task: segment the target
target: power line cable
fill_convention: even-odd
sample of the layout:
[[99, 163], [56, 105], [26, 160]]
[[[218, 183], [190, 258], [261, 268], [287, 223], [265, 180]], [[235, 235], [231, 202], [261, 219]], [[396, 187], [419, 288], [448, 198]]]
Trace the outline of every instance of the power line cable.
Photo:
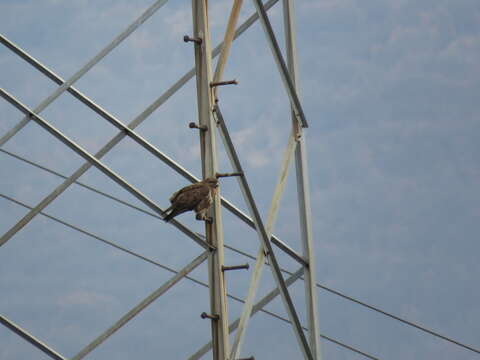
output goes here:
[[[126, 253], [138, 258], [172, 273], [177, 274], [178, 272], [174, 269], [160, 263], [119, 245], [112, 242], [85, 230], [48, 214], [44, 212], [40, 212], [40, 214], [50, 219], [63, 225], [95, 239]], [[322, 334], [320, 336], [325, 339], [340, 346], [374, 360], [379, 360], [379, 359], [353, 347]], [[260, 309], [261, 312], [287, 323], [292, 323], [288, 319], [277, 314], [264, 309]], [[1, 197], [23, 207], [29, 209], [33, 208], [9, 196], [0, 193], [0, 197]], [[208, 284], [187, 275], [184, 277], [195, 283], [204, 287], [209, 288]], [[238, 297], [227, 293], [228, 297], [243, 304], [245, 301]], [[308, 331], [307, 327], [301, 326], [306, 331]]]
[[[320, 284], [316, 283], [317, 287], [367, 308], [410, 326], [446, 341], [476, 353], [480, 354], [480, 350], [438, 333], [423, 326], [395, 315], [387, 312], [379, 308], [361, 301], [350, 296], [333, 289]], [[143, 209], [118, 198], [80, 182], [76, 181], [75, 183], [80, 186], [131, 208], [156, 218], [161, 219], [159, 216], [149, 211]], [[66, 176], [39, 164], [13, 153], [0, 148], [0, 151], [12, 157], [48, 172], [62, 178], [66, 179]], [[254, 256], [226, 244], [225, 247], [235, 252], [254, 260], [257, 260]], [[282, 268], [281, 271], [292, 276], [292, 272]]]

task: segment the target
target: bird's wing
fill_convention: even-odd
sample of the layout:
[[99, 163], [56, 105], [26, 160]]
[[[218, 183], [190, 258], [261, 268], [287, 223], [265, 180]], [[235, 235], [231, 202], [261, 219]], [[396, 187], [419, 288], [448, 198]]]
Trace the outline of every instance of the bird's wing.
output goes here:
[[170, 200], [171, 203], [175, 202], [175, 200], [179, 195], [183, 193], [188, 192], [199, 187], [201, 187], [205, 185], [201, 183], [196, 183], [182, 188], [174, 193], [172, 195], [169, 200]]
[[213, 198], [211, 193], [209, 190], [209, 193], [200, 200], [197, 204], [195, 208], [195, 211], [198, 212], [209, 208], [213, 200]]
[[192, 210], [204, 199], [209, 196], [209, 187], [205, 185], [193, 187], [178, 194], [173, 201], [172, 205], [177, 209], [185, 209]]

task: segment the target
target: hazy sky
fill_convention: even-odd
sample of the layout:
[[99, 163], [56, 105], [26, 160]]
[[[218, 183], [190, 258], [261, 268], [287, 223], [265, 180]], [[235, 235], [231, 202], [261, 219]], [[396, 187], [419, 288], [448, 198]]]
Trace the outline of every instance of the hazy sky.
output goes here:
[[[310, 126], [307, 133], [312, 209], [318, 282], [471, 346], [480, 349], [480, 292], [479, 288], [480, 178], [480, 3], [476, 0], [296, 0], [300, 97]], [[0, 312], [67, 357], [72, 356], [173, 275], [169, 272], [110, 247], [86, 235], [39, 215], [0, 249]], [[262, 215], [266, 217], [290, 127], [288, 100], [259, 22], [234, 43], [224, 77], [238, 80], [240, 85], [221, 88], [219, 101]], [[172, 0], [74, 85], [78, 89], [127, 125], [194, 65], [193, 48], [181, 39], [192, 32], [191, 1]], [[67, 80], [155, 1], [151, 0], [0, 1], [0, 33]], [[209, 308], [208, 290], [184, 279], [89, 355], [88, 359], [185, 359], [210, 339], [210, 325], [198, 315]], [[179, 270], [203, 251], [193, 241], [163, 222], [73, 184], [46, 209], [46, 213], [173, 268]], [[477, 359], [476, 354], [318, 289], [321, 333], [382, 359]], [[188, 128], [188, 123], [197, 119], [195, 81], [190, 81], [137, 128], [139, 133], [198, 177], [201, 169], [197, 131]], [[170, 194], [188, 182], [127, 137], [101, 160], [162, 207], [167, 207]], [[118, 133], [117, 129], [66, 92], [41, 113], [45, 119], [93, 154]], [[1, 148], [69, 176], [85, 161], [36, 124], [30, 123]], [[64, 180], [0, 152], [0, 193], [34, 207]], [[241, 356], [259, 359], [289, 360], [302, 357], [289, 325], [261, 313], [252, 318]], [[58, 86], [5, 47], [0, 46], [0, 86], [33, 109]], [[293, 166], [274, 233], [300, 252], [294, 170]], [[49, 358], [6, 328], [0, 326], [0, 358], [10, 360]], [[253, 254], [258, 250], [258, 236], [225, 210], [224, 221], [226, 243]], [[79, 180], [145, 209], [144, 205], [93, 167]], [[214, 0], [209, 2], [213, 45], [222, 39], [232, 1]], [[28, 210], [3, 197], [0, 201], [0, 233], [6, 233]], [[22, 119], [23, 114], [2, 99], [0, 103], [0, 137]], [[228, 292], [245, 298], [251, 272], [241, 271], [227, 274]], [[323, 359], [350, 360], [364, 357], [322, 339]], [[221, 193], [242, 208], [246, 209], [235, 179], [222, 179]], [[269, 13], [283, 49], [281, 0]], [[301, 281], [290, 288], [301, 318], [305, 323], [303, 288]], [[226, 250], [226, 263], [237, 264], [253, 261]], [[259, 290], [263, 294], [275, 285], [267, 268]], [[178, 219], [199, 232], [203, 226], [187, 213]], [[240, 315], [241, 305], [229, 299], [230, 321]], [[244, 1], [240, 22], [253, 13], [252, 1]], [[219, 140], [220, 170], [231, 170]], [[278, 254], [283, 267], [295, 272], [297, 263]], [[191, 274], [204, 281], [208, 280], [205, 263]], [[279, 298], [266, 308], [286, 316]]]

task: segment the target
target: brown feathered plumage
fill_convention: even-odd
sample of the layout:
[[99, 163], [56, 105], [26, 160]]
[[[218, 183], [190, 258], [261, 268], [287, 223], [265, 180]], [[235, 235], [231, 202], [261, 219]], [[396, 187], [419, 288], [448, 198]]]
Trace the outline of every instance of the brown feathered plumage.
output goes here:
[[206, 214], [213, 200], [213, 191], [218, 185], [218, 179], [211, 177], [197, 183], [184, 187], [173, 194], [170, 198], [171, 206], [164, 212], [168, 214], [163, 218], [167, 222], [176, 216], [187, 211], [193, 210], [195, 211], [197, 220], [207, 220]]

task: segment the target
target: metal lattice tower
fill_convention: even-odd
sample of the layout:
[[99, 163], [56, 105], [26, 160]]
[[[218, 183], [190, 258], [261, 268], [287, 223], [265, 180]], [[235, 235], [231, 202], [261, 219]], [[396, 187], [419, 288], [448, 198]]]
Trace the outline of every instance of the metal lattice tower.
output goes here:
[[[0, 195], [4, 199], [28, 209], [27, 213], [0, 238], [0, 248], [40, 214], [54, 221], [174, 274], [171, 278], [119, 318], [115, 323], [92, 340], [70, 359], [78, 360], [86, 357], [132, 319], [183, 279], [188, 279], [209, 289], [210, 308], [200, 315], [211, 324], [211, 340], [187, 359], [191, 360], [200, 359], [212, 349], [213, 360], [238, 360], [247, 350], [254, 359], [254, 351], [242, 349], [250, 318], [260, 311], [290, 324], [299, 349], [305, 360], [321, 360], [320, 337], [370, 359], [375, 357], [319, 333], [317, 302], [317, 287], [441, 339], [476, 353], [480, 351], [414, 323], [403, 319], [317, 283], [315, 276], [315, 264], [305, 139], [308, 125], [299, 97], [293, 0], [282, 0], [285, 56], [281, 51], [267, 13], [280, 0], [251, 0], [256, 10], [245, 22], [237, 26], [243, 0], [233, 0], [223, 42], [212, 49], [209, 20], [208, 0], [192, 0], [193, 33], [183, 38], [191, 46], [196, 65], [127, 125], [75, 88], [74, 84], [161, 8], [168, 0], [152, 0], [152, 5], [111, 42], [66, 81], [1, 34], [0, 43], [59, 86], [33, 109], [18, 101], [16, 96], [1, 88], [0, 95], [24, 114], [24, 118], [6, 133], [0, 135], [1, 148], [32, 120], [85, 160], [84, 164], [68, 177], [2, 149], [1, 152], [64, 179], [61, 183], [35, 206], [30, 206], [4, 194]], [[44, 209], [74, 184], [149, 215], [160, 222], [165, 213], [163, 209], [140, 189], [133, 186], [106, 165], [103, 158], [125, 138], [130, 139], [190, 182], [201, 181], [141, 135], [135, 129], [193, 77], [196, 77], [198, 121], [190, 124], [191, 128], [198, 129], [202, 167], [202, 178], [235, 176], [248, 209], [248, 214], [243, 212], [217, 190], [209, 215], [213, 222], [206, 222], [204, 234], [196, 232], [178, 220], [173, 219], [170, 224], [202, 248], [202, 252], [181, 269], [176, 270], [46, 213]], [[291, 112], [291, 128], [269, 210], [263, 220], [248, 182], [249, 174], [245, 170], [233, 142], [223, 113], [220, 92], [221, 86], [237, 83], [223, 78], [233, 41], [258, 20], [260, 22], [288, 98]], [[120, 131], [96, 153], [90, 153], [53, 126], [42, 112], [66, 91]], [[295, 162], [298, 206], [302, 252], [297, 252], [273, 234], [281, 199], [285, 189], [290, 165]], [[222, 209], [226, 209], [257, 232], [259, 245], [256, 257], [224, 244]], [[243, 300], [226, 291], [235, 286], [225, 275], [229, 270], [245, 269], [246, 265], [225, 265], [224, 248], [234, 251], [255, 261], [247, 294]], [[78, 181], [91, 168], [96, 168], [151, 210], [145, 210]], [[36, 347], [52, 359], [67, 358], [6, 317], [0, 314], [0, 323]], [[306, 323], [302, 325], [290, 292], [288, 288], [299, 279], [304, 281]], [[276, 287], [255, 302], [264, 267], [271, 270]], [[220, 140], [234, 172], [224, 174], [219, 172]], [[227, 303], [229, 298], [242, 303], [241, 317], [233, 321], [229, 316]], [[278, 295], [287, 314], [286, 318], [265, 309]], [[191, 273], [207, 261], [208, 283], [195, 279]], [[289, 256], [299, 267], [297, 271], [289, 272], [280, 266], [280, 256]], [[212, 59], [218, 55], [219, 59], [214, 69]], [[289, 274], [285, 280], [283, 274]]]
[[[198, 113], [198, 124], [190, 125], [199, 129], [203, 178], [230, 175], [218, 173], [216, 136], [217, 130], [224, 144], [250, 213], [250, 217], [239, 210], [220, 195], [217, 190], [210, 212], [212, 222], [205, 225], [205, 236], [195, 233], [175, 219], [170, 223], [205, 249], [203, 252], [162, 286], [128, 312], [112, 326], [77, 353], [72, 359], [82, 359], [137, 314], [159, 297], [208, 258], [210, 298], [210, 314], [203, 313], [202, 317], [212, 322], [212, 341], [189, 358], [198, 359], [212, 347], [214, 360], [238, 359], [249, 318], [279, 294], [282, 299], [299, 346], [306, 360], [320, 359], [315, 272], [311, 226], [304, 128], [308, 126], [297, 94], [296, 81], [296, 63], [292, 0], [283, 0], [287, 56], [284, 60], [266, 11], [278, 1], [271, 0], [264, 4], [259, 0], [253, 0], [257, 12], [237, 29], [237, 22], [243, 0], [234, 0], [223, 43], [212, 51], [210, 37], [208, 10], [208, 0], [192, 0], [193, 30], [192, 37], [185, 36], [184, 40], [193, 44], [196, 68], [185, 76], [155, 103], [126, 126], [74, 88], [72, 85], [168, 1], [158, 0], [123, 32], [71, 77], [65, 81], [49, 70], [5, 37], [1, 37], [1, 43], [31, 64], [60, 86], [36, 107], [32, 109], [23, 104], [5, 90], [0, 90], [1, 96], [22, 112], [26, 117], [0, 139], [1, 147], [32, 120], [86, 160], [85, 164], [53, 191], [2, 236], [0, 245], [4, 244], [90, 168], [95, 167], [129, 192], [162, 218], [165, 212], [156, 203], [126, 181], [102, 162], [101, 158], [125, 137], [129, 137], [189, 180], [194, 182], [198, 180], [137, 133], [134, 129], [190, 78], [196, 73]], [[218, 86], [236, 82], [223, 80], [223, 74], [233, 40], [258, 19], [260, 20], [290, 101], [292, 112], [292, 128], [266, 225], [262, 220], [240, 161], [230, 136], [218, 102]], [[242, 266], [225, 267], [221, 204], [257, 230], [260, 245], [249, 289], [241, 317], [229, 326], [225, 272]], [[120, 133], [95, 154], [89, 153], [50, 124], [40, 113], [66, 91], [70, 93], [119, 129]], [[303, 245], [303, 254], [299, 254], [272, 234], [281, 196], [285, 187], [289, 165], [293, 160], [296, 164], [298, 196], [300, 208], [301, 237]], [[305, 286], [308, 320], [308, 340], [302, 327], [287, 287], [301, 275], [305, 274]], [[66, 358], [8, 319], [2, 316], [1, 323], [28, 341], [55, 360]], [[263, 267], [267, 260], [278, 288], [254, 305], [254, 301]], [[301, 268], [285, 282], [275, 254], [278, 249], [284, 252], [300, 263]], [[212, 57], [221, 54], [215, 70], [212, 69]], [[237, 328], [233, 344], [229, 345], [229, 334]]]

